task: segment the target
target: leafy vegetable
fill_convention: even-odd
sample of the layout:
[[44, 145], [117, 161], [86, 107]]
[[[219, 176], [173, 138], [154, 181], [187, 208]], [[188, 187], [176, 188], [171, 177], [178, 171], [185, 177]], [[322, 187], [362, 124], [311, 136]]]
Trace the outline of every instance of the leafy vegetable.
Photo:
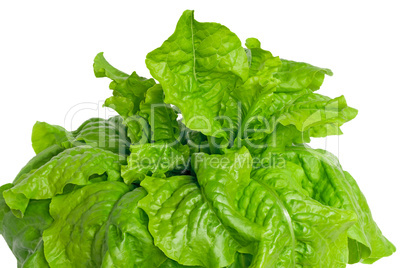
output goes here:
[[366, 200], [352, 176], [343, 170], [336, 157], [324, 150], [308, 148], [311, 138], [342, 134], [340, 127], [357, 115], [357, 110], [348, 106], [344, 97], [331, 98], [317, 93], [330, 70], [305, 63], [281, 59], [263, 48], [257, 38], [247, 38], [244, 49], [237, 35], [218, 23], [201, 23], [195, 20], [193, 11], [184, 11], [174, 32], [162, 45], [147, 55], [146, 64], [154, 79], [143, 78], [135, 72], [129, 75], [113, 67], [100, 52], [96, 57], [93, 66], [96, 77], [109, 77], [113, 96], [105, 100], [104, 106], [114, 109], [119, 115], [108, 119], [92, 118], [86, 121], [74, 132], [59, 126], [37, 121], [32, 130], [32, 146], [36, 154], [17, 175], [13, 182], [0, 187], [0, 231], [18, 261], [18, 267], [151, 267], [170, 268], [203, 267], [253, 268], [262, 267], [341, 267], [358, 262], [370, 264], [395, 252], [395, 248], [376, 225]]

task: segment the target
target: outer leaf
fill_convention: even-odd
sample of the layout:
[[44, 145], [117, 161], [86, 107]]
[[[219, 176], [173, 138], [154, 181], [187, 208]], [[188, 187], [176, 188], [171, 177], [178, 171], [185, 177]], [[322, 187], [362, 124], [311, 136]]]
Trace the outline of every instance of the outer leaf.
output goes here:
[[128, 193], [128, 188], [125, 184], [118, 182], [102, 182], [81, 188], [69, 194], [54, 197], [50, 207], [50, 213], [54, 220], [52, 226], [45, 231], [43, 237], [45, 249], [45, 255], [51, 267], [76, 267], [78, 263], [83, 267], [157, 267], [167, 258], [152, 244], [152, 238], [146, 229], [147, 218], [143, 211], [137, 208], [137, 202], [146, 194], [144, 190], [138, 189]]
[[[280, 114], [277, 120], [284, 126], [293, 125], [301, 132], [305, 132], [311, 128], [312, 130], [309, 134], [314, 137], [324, 137], [330, 135], [339, 134], [338, 129], [342, 124], [351, 120], [357, 115], [357, 110], [347, 106], [346, 99], [342, 96], [334, 99], [318, 94], [312, 93], [303, 96], [297, 99], [292, 106], [288, 107], [284, 113]], [[334, 124], [337, 128], [329, 127]], [[336, 133], [332, 131], [336, 129]]]
[[99, 118], [92, 118], [84, 122], [77, 130], [72, 132], [73, 138], [70, 142], [76, 146], [82, 145], [82, 142], [93, 147], [101, 148], [124, 156], [129, 154], [129, 148], [130, 142], [127, 137], [127, 132], [126, 128], [122, 123], [122, 118], [118, 117], [113, 117], [107, 120]]
[[170, 258], [181, 264], [190, 266], [217, 267], [223, 267], [231, 264], [234, 260], [234, 254], [240, 245], [232, 238], [226, 228], [220, 221], [203, 197], [198, 185], [193, 177], [187, 176], [175, 176], [168, 178], [148, 177], [140, 184], [147, 190], [148, 195], [139, 202], [139, 207], [146, 211], [150, 219], [149, 224], [149, 230], [154, 238], [154, 243]]
[[3, 234], [3, 221], [4, 217], [10, 210], [10, 209], [6, 204], [4, 199], [3, 194], [4, 191], [13, 187], [13, 184], [11, 183], [7, 183], [9, 184], [2, 185], [0, 188], [0, 234]]
[[55, 195], [63, 193], [65, 186], [69, 184], [78, 185], [85, 185], [90, 183], [90, 179], [92, 175], [96, 174], [100, 175], [106, 172], [110, 181], [117, 180], [120, 178], [120, 169], [119, 156], [108, 151], [87, 146], [82, 146], [65, 150], [45, 164], [37, 169], [23, 175], [15, 185], [10, 189], [6, 190], [3, 194], [7, 204], [17, 216], [23, 216], [30, 199], [46, 199], [54, 197]]
[[25, 213], [25, 217], [21, 219], [16, 217], [5, 204], [2, 193], [6, 189], [11, 187], [13, 185], [10, 184], [0, 187], [0, 231], [16, 258], [18, 263], [18, 267], [22, 267], [26, 268], [33, 267], [49, 267], [43, 253], [42, 232], [52, 224], [53, 220], [49, 214], [49, 200], [34, 200], [29, 203]]
[[331, 70], [314, 66], [306, 63], [292, 61], [281, 59], [282, 63], [281, 69], [276, 73], [275, 77], [281, 81], [277, 89], [277, 92], [292, 92], [301, 90], [306, 89], [310, 89], [313, 91], [318, 90], [322, 84], [324, 80], [325, 75], [333, 76], [333, 74]]
[[236, 88], [232, 93], [232, 95], [239, 105], [241, 110], [236, 112], [241, 115], [241, 118], [233, 120], [233, 116], [230, 116], [234, 122], [238, 122], [238, 134], [240, 134], [239, 139], [247, 136], [247, 129], [250, 129], [250, 123], [261, 120], [261, 118], [270, 118], [271, 114], [269, 108], [272, 102], [276, 85], [280, 81], [272, 77], [276, 73], [281, 65], [280, 57], [274, 57], [270, 52], [260, 48], [260, 42], [254, 38], [249, 38], [246, 42], [248, 49], [246, 50], [250, 66], [249, 77], [247, 81], [242, 85]]
[[33, 170], [37, 169], [46, 163], [52, 158], [57, 155], [61, 152], [65, 150], [65, 148], [58, 146], [60, 145], [55, 144], [45, 149], [32, 158], [20, 171], [14, 180], [13, 184], [17, 184], [23, 176], [24, 174], [28, 173]]
[[127, 160], [128, 164], [127, 166], [122, 166], [122, 176], [127, 184], [134, 182], [138, 182], [144, 179], [146, 175], [152, 175], [150, 174], [160, 175], [172, 170], [183, 170], [187, 168], [189, 156], [189, 148], [186, 146], [181, 146], [172, 147], [166, 143], [150, 143], [152, 144], [137, 145], [131, 146], [131, 153]]
[[[240, 143], [246, 145], [250, 150], [254, 148], [267, 148], [270, 146], [276, 146], [281, 147], [295, 142], [300, 143], [310, 141], [310, 137], [323, 137], [331, 135], [339, 135], [343, 132], [338, 128], [345, 123], [353, 119], [357, 114], [357, 110], [348, 106], [343, 96], [334, 99], [314, 93], [306, 89], [300, 91], [288, 93], [274, 93], [271, 105], [262, 113], [263, 115], [260, 120], [249, 121], [246, 129], [248, 133], [243, 138], [248, 141]], [[286, 128], [281, 127], [286, 125]]]
[[102, 267], [156, 267], [166, 259], [162, 252], [158, 248], [153, 245], [153, 239], [147, 228], [148, 218], [144, 211], [138, 208], [137, 204], [141, 199], [147, 195], [146, 191], [142, 188], [139, 188], [127, 193], [116, 203], [113, 210], [110, 214], [108, 222], [106, 226], [107, 233], [106, 238], [107, 252], [103, 255]]
[[[135, 114], [139, 110], [139, 106], [141, 102], [145, 99], [145, 92], [156, 83], [153, 79], [148, 79], [138, 76], [135, 71], [130, 75], [120, 71], [108, 63], [101, 52], [95, 57], [93, 66], [96, 77], [107, 77], [113, 80], [110, 85], [110, 88], [113, 89], [113, 95], [123, 97], [127, 99], [126, 102], [131, 101], [133, 109], [131, 114]], [[119, 108], [117, 112], [121, 111]], [[125, 114], [121, 114], [122, 116]]]
[[51, 125], [44, 122], [36, 122], [33, 128], [32, 133], [32, 146], [36, 154], [38, 154], [49, 147], [54, 145], [58, 145], [61, 147], [69, 147], [68, 142], [70, 134], [63, 127], [55, 125]]
[[197, 184], [191, 176], [180, 176], [167, 178], [147, 177], [141, 184], [149, 193], [139, 204], [147, 213], [150, 219], [149, 229], [155, 240], [155, 244], [170, 258], [184, 265], [202, 265], [208, 267], [221, 267], [234, 262], [235, 249], [254, 256], [250, 267], [292, 267], [296, 265], [304, 265], [312, 267], [345, 267], [347, 260], [347, 246], [346, 231], [353, 223], [355, 219], [354, 213], [325, 206], [307, 196], [307, 192], [297, 183], [301, 178], [298, 170], [262, 169], [250, 175], [250, 154], [244, 149], [219, 156], [215, 155], [197, 154], [193, 156], [193, 167], [197, 175]]
[[32, 135], [32, 143], [33, 147], [37, 153], [41, 152], [46, 149], [51, 147], [57, 145], [63, 148], [69, 148], [86, 144], [96, 147], [101, 148], [124, 155], [128, 154], [128, 150], [130, 142], [127, 137], [127, 131], [120, 117], [116, 116], [107, 120], [99, 118], [92, 118], [84, 122], [77, 130], [70, 132], [60, 126], [48, 124], [44, 122], [38, 122], [34, 125]]
[[222, 125], [216, 120], [220, 113], [221, 105], [225, 104], [228, 94], [238, 83], [247, 78], [248, 74], [247, 56], [237, 36], [224, 26], [216, 23], [200, 23], [194, 20], [193, 11], [185, 11], [178, 22], [175, 32], [163, 43], [161, 47], [147, 54], [146, 64], [152, 75], [161, 83], [166, 95], [165, 102], [173, 104], [181, 110], [186, 126], [194, 130], [198, 130], [207, 135], [213, 135], [219, 137], [225, 137], [226, 133], [221, 131]]
[[129, 99], [125, 97], [119, 96], [112, 96], [105, 100], [104, 107], [108, 107], [113, 109], [120, 115], [124, 118], [130, 117], [132, 114], [134, 109], [134, 105], [132, 101]]
[[311, 197], [328, 206], [354, 211], [358, 217], [356, 224], [351, 227], [348, 231], [350, 256], [350, 263], [361, 261], [365, 263], [371, 263], [383, 257], [388, 256], [395, 252], [395, 248], [382, 234], [380, 230], [374, 221], [366, 200], [355, 181], [348, 173], [343, 171], [336, 157], [329, 153], [323, 150], [315, 150], [302, 147], [291, 147], [286, 149], [281, 156], [289, 162], [294, 163], [302, 167], [309, 181], [302, 186], [310, 193]]
[[278, 169], [274, 168], [262, 169], [253, 172], [250, 179], [249, 173], [251, 167], [249, 153], [244, 148], [239, 151], [221, 156], [199, 154], [198, 164], [195, 168], [199, 184], [208, 203], [213, 204], [211, 207], [236, 240], [248, 246], [241, 250], [254, 255], [251, 267], [292, 267], [296, 265], [315, 267], [345, 267], [347, 260], [347, 243], [345, 231], [353, 224], [355, 217], [352, 212], [335, 209], [322, 205], [307, 196], [305, 191], [298, 185], [298, 181], [303, 179], [297, 169]]

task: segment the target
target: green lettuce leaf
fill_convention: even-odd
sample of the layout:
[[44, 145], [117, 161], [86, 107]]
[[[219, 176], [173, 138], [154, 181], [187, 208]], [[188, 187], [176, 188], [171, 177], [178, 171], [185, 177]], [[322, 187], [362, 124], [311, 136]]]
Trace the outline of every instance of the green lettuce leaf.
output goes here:
[[139, 188], [132, 191], [122, 182], [102, 182], [83, 187], [65, 195], [54, 197], [50, 206], [50, 214], [54, 219], [54, 223], [44, 231], [43, 236], [45, 255], [51, 267], [77, 267], [78, 263], [82, 267], [157, 267], [167, 259], [160, 250], [153, 245], [153, 240], [147, 229], [147, 216], [136, 204], [147, 194], [143, 189]]
[[127, 128], [121, 123], [123, 122], [121, 117], [116, 116], [111, 118], [107, 120], [99, 118], [92, 118], [84, 122], [77, 130], [72, 132], [73, 139], [70, 142], [75, 146], [86, 144], [93, 147], [105, 149], [117, 154], [120, 154], [124, 156], [129, 154], [129, 150], [130, 142], [127, 136]]
[[107, 77], [111, 79], [110, 87], [113, 91], [113, 96], [109, 98], [105, 101], [104, 106], [114, 109], [124, 120], [124, 124], [128, 127], [128, 135], [132, 143], [138, 143], [142, 144], [148, 142], [149, 138], [149, 127], [145, 120], [142, 117], [136, 116], [140, 110], [140, 105], [145, 99], [147, 90], [151, 88], [155, 85], [155, 81], [152, 79], [148, 79], [138, 76], [135, 71], [130, 75], [120, 71], [112, 66], [104, 57], [102, 52], [95, 57], [93, 66], [95, 75], [97, 77]]
[[156, 84], [147, 91], [145, 100], [140, 104], [140, 110], [139, 115], [147, 119], [151, 129], [151, 133], [150, 142], [172, 142], [172, 146], [178, 139], [179, 141], [180, 129], [177, 119], [177, 114], [175, 110], [169, 105], [164, 103], [164, 93], [162, 87], [158, 84]]
[[235, 146], [238, 148], [244, 145], [251, 150], [256, 148], [261, 149], [265, 149], [270, 146], [279, 147], [287, 146], [293, 143], [300, 143], [309, 142], [311, 137], [324, 137], [332, 135], [341, 135], [340, 126], [354, 118], [357, 114], [357, 110], [348, 106], [343, 96], [334, 99], [311, 92], [311, 90], [305, 89], [297, 92], [286, 93], [274, 92], [271, 101], [270, 106], [262, 112], [263, 116], [253, 121], [246, 121], [247, 125], [244, 135], [236, 141]]
[[20, 177], [13, 187], [3, 192], [3, 195], [7, 204], [17, 216], [22, 217], [28, 204], [30, 199], [46, 199], [51, 198], [58, 194], [62, 194], [64, 189], [68, 185], [85, 185], [89, 184], [92, 175], [101, 175], [106, 172], [110, 181], [120, 180], [120, 167], [119, 156], [113, 153], [101, 149], [88, 146], [81, 146], [65, 150], [37, 169], [32, 170]]
[[229, 93], [239, 83], [247, 79], [248, 75], [248, 68], [247, 57], [238, 37], [227, 28], [217, 23], [200, 23], [194, 19], [194, 11], [185, 11], [179, 20], [174, 33], [158, 48], [147, 55], [146, 64], [152, 76], [160, 82], [165, 92], [165, 102], [178, 106], [183, 116], [183, 121], [188, 128], [200, 131], [207, 135], [213, 135], [219, 137], [225, 137], [226, 133], [221, 131], [222, 127], [217, 118], [220, 114], [221, 107], [228, 101]]
[[313, 91], [318, 90], [321, 86], [323, 82], [326, 75], [332, 76], [333, 74], [331, 70], [314, 66], [307, 63], [302, 62], [298, 62], [281, 59], [282, 65], [281, 69], [274, 76], [281, 81], [276, 91], [279, 92], [290, 92], [299, 91], [305, 89], [309, 89]]
[[122, 123], [121, 117], [116, 116], [107, 120], [99, 118], [92, 118], [82, 123], [77, 130], [70, 132], [60, 126], [48, 124], [44, 122], [38, 122], [34, 125], [32, 133], [32, 146], [37, 154], [52, 146], [57, 145], [65, 149], [86, 144], [95, 147], [104, 149], [123, 155], [127, 155], [128, 153], [130, 142], [127, 137], [127, 132], [126, 128]]
[[395, 246], [384, 237], [374, 221], [366, 200], [359, 188], [356, 182], [348, 172], [343, 171], [336, 157], [327, 151], [310, 149], [305, 147], [300, 146], [287, 148], [279, 156], [291, 164], [296, 164], [302, 168], [303, 172], [308, 179], [303, 183], [303, 187], [308, 191], [310, 196], [321, 203], [328, 206], [353, 211], [357, 216], [357, 222], [348, 230], [349, 246], [349, 263], [363, 262], [364, 263], [372, 263], [380, 258], [388, 256], [395, 252]]
[[246, 51], [249, 63], [249, 77], [244, 84], [235, 88], [231, 95], [236, 103], [236, 107], [232, 104], [232, 112], [228, 109], [224, 115], [227, 115], [235, 125], [230, 127], [237, 129], [238, 140], [250, 135], [247, 130], [255, 130], [265, 122], [261, 121], [264, 117], [269, 118], [271, 115], [268, 108], [272, 102], [274, 91], [279, 81], [272, 76], [277, 72], [281, 65], [280, 57], [274, 57], [270, 52], [260, 48], [260, 42], [254, 38], [249, 38], [246, 42], [247, 47]]
[[17, 218], [11, 211], [5, 203], [2, 193], [7, 189], [11, 188], [13, 184], [7, 184], [0, 187], [0, 232], [15, 256], [19, 267], [29, 268], [30, 267], [49, 267], [49, 266], [44, 255], [42, 237], [43, 231], [50, 226], [53, 221], [49, 214], [49, 206], [50, 200], [31, 200], [25, 212], [24, 218]]
[[[236, 137], [234, 144], [235, 148], [240, 148], [245, 145], [251, 150], [257, 148], [266, 148], [274, 143], [275, 134], [282, 135], [282, 133], [277, 133], [270, 135], [278, 129], [285, 132], [294, 131], [293, 126], [297, 131], [292, 139], [281, 141], [288, 143], [310, 141], [310, 137], [322, 137], [342, 134], [339, 128], [342, 124], [354, 118], [357, 113], [355, 109], [348, 107], [343, 96], [333, 99], [313, 92], [322, 84], [325, 74], [332, 74], [329, 69], [318, 68], [305, 63], [284, 61], [283, 65], [279, 57], [273, 57], [269, 51], [261, 49], [259, 40], [250, 37], [246, 42], [249, 67], [249, 78], [242, 84], [234, 89], [230, 94], [230, 98], [221, 114], [230, 119], [223, 124], [226, 129], [233, 132], [230, 140]], [[290, 130], [285, 130], [280, 126], [289, 126]]]
[[62, 127], [60, 126], [47, 124], [47, 123], [37, 121], [33, 127], [31, 139], [32, 141], [32, 146], [36, 154], [38, 154], [48, 148], [54, 145], [57, 145], [61, 147], [67, 148], [71, 147], [68, 142], [71, 134]]
[[15, 178], [13, 182], [15, 184], [17, 184], [24, 174], [28, 173], [33, 170], [37, 169], [48, 162], [52, 158], [60, 153], [66, 149], [56, 144], [54, 144], [40, 152], [29, 161], [20, 171]]
[[143, 209], [148, 215], [149, 219], [149, 224], [148, 228], [154, 239], [154, 243], [159, 248], [170, 258], [181, 264], [191, 266], [216, 267], [222, 267], [230, 265], [234, 260], [234, 255], [240, 246], [231, 236], [214, 212], [210, 208], [207, 202], [203, 199], [201, 191], [194, 177], [188, 176], [174, 176], [169, 178], [147, 177], [143, 180], [141, 184], [147, 191], [148, 195], [139, 202], [139, 207]]
[[149, 231], [153, 235], [156, 245], [170, 258], [184, 265], [200, 265], [206, 267], [221, 267], [231, 265], [235, 260], [236, 251], [254, 255], [250, 267], [293, 267], [293, 265], [307, 265], [313, 267], [345, 267], [348, 256], [346, 230], [355, 222], [355, 213], [325, 206], [309, 197], [304, 189], [297, 184], [297, 172], [279, 169], [261, 169], [251, 174], [250, 155], [244, 147], [239, 151], [231, 152], [224, 155], [215, 155], [197, 154], [193, 155], [193, 166], [198, 179], [190, 176], [156, 177], [146, 177], [141, 184], [149, 194], [138, 204], [149, 216]]
[[[213, 209], [219, 215], [220, 221], [228, 227], [239, 241], [246, 241], [250, 244], [243, 251], [253, 255], [252, 267], [291, 267], [299, 265], [315, 267], [345, 267], [347, 262], [347, 246], [346, 231], [355, 222], [355, 216], [353, 212], [336, 209], [322, 205], [306, 195], [306, 191], [299, 186], [297, 181], [301, 180], [298, 170], [278, 168], [263, 168], [249, 173], [251, 169], [249, 153], [244, 148], [239, 151], [220, 156], [200, 154], [199, 165], [195, 167], [198, 181], [209, 203], [213, 202]], [[220, 165], [213, 164], [219, 162], [215, 159], [219, 160]], [[243, 169], [239, 167], [243, 162]], [[205, 165], [205, 161], [210, 164]]]
[[136, 113], [139, 109], [140, 104], [145, 98], [146, 91], [150, 88], [155, 85], [155, 81], [152, 79], [148, 79], [138, 76], [135, 71], [130, 75], [120, 71], [108, 63], [104, 57], [102, 52], [95, 57], [93, 66], [95, 75], [97, 77], [107, 77], [111, 79], [110, 87], [113, 91], [113, 95], [116, 96], [126, 98], [125, 102], [127, 103], [131, 102], [133, 107], [131, 112], [126, 114], [132, 115]]

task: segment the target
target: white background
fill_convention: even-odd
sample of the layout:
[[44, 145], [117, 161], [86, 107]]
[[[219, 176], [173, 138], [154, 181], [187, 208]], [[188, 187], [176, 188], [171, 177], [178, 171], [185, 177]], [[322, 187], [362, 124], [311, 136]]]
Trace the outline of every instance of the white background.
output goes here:
[[[92, 69], [92, 60], [98, 52], [104, 51], [107, 59], [115, 66], [126, 72], [136, 71], [143, 76], [149, 76], [144, 63], [146, 54], [160, 45], [173, 31], [178, 18], [185, 9], [194, 9], [196, 20], [219, 22], [227, 26], [244, 41], [249, 37], [256, 37], [260, 39], [262, 47], [283, 58], [306, 62], [322, 67], [332, 68], [335, 75], [326, 80], [320, 93], [331, 96], [345, 95], [349, 105], [360, 110], [357, 118], [343, 127], [344, 135], [339, 138], [315, 141], [313, 145], [321, 147], [327, 145], [328, 149], [339, 155], [343, 167], [353, 175], [365, 194], [377, 222], [386, 236], [402, 251], [401, 207], [402, 193], [401, 99], [402, 77], [401, 9], [397, 1], [277, 1], [197, 1], [88, 1], [37, 1], [2, 1], [0, 5], [0, 162], [0, 184], [11, 182], [20, 169], [34, 154], [30, 146], [30, 134], [33, 124], [38, 120], [60, 125], [69, 129], [77, 127], [86, 118], [105, 115], [105, 110], [92, 110], [111, 94], [107, 79], [95, 79]], [[0, 238], [0, 251], [1, 267], [16, 267], [16, 263], [4, 240]], [[398, 252], [392, 256], [379, 261], [370, 267], [402, 267], [402, 255]], [[79, 112], [79, 107], [88, 109]]]

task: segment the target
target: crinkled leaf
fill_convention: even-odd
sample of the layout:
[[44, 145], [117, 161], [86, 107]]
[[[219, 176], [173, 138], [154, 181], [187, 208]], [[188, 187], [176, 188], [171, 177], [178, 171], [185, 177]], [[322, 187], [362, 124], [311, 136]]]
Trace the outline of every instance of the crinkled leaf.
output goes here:
[[103, 182], [86, 186], [68, 194], [54, 197], [50, 206], [50, 214], [54, 219], [52, 226], [45, 231], [43, 235], [45, 254], [51, 267], [76, 267], [78, 263], [84, 267], [158, 267], [166, 258], [160, 250], [153, 245], [152, 238], [147, 229], [146, 225], [148, 220], [145, 213], [137, 207], [137, 202], [147, 193], [142, 189], [136, 189], [130, 193], [126, 184], [119, 182]]
[[275, 57], [268, 51], [261, 49], [259, 41], [254, 38], [249, 38], [246, 42], [248, 49], [246, 50], [250, 66], [249, 73], [249, 77], [244, 84], [236, 88], [232, 93], [232, 95], [238, 104], [236, 108], [239, 119], [233, 119], [233, 115], [231, 116], [228, 110], [225, 115], [229, 116], [236, 125], [237, 130], [241, 138], [246, 135], [245, 131], [250, 128], [250, 123], [261, 118], [270, 118], [271, 115], [268, 107], [271, 105], [275, 88], [279, 81], [272, 76], [277, 72], [281, 65], [280, 57]]
[[77, 130], [70, 132], [60, 126], [48, 124], [44, 122], [38, 122], [34, 125], [32, 135], [32, 145], [36, 152], [39, 153], [48, 148], [57, 145], [63, 148], [69, 148], [86, 144], [96, 147], [101, 148], [124, 155], [128, 154], [129, 147], [130, 143], [127, 137], [127, 132], [126, 128], [122, 123], [122, 119], [117, 116], [107, 120], [99, 118], [92, 118], [82, 123]]
[[250, 174], [250, 156], [244, 148], [239, 151], [220, 156], [200, 154], [193, 159], [199, 163], [195, 168], [198, 181], [205, 197], [220, 220], [238, 241], [248, 245], [242, 250], [253, 255], [252, 267], [293, 267], [293, 265], [304, 265], [314, 267], [345, 267], [347, 260], [347, 249], [346, 230], [354, 223], [355, 217], [354, 213], [325, 206], [307, 196], [304, 190], [296, 183], [301, 179], [297, 170], [272, 168], [260, 169]]
[[309, 89], [313, 91], [318, 90], [321, 86], [323, 82], [326, 75], [332, 76], [333, 74], [331, 70], [314, 66], [307, 63], [302, 62], [298, 62], [281, 59], [282, 63], [282, 67], [280, 69], [274, 76], [281, 81], [276, 91], [279, 92], [292, 92], [301, 90], [305, 89]]
[[25, 212], [25, 216], [21, 219], [16, 217], [7, 206], [4, 201], [2, 193], [6, 189], [12, 187], [12, 183], [1, 187], [0, 188], [0, 232], [15, 256], [18, 263], [18, 267], [22, 267], [26, 268], [33, 267], [49, 267], [43, 252], [42, 234], [44, 230], [50, 226], [53, 221], [49, 214], [49, 206], [50, 200], [31, 200]]
[[144, 143], [149, 143], [149, 142], [151, 138], [151, 130], [147, 120], [144, 118], [138, 115], [134, 115], [125, 119], [124, 122], [128, 129], [127, 134], [130, 139], [132, 144], [137, 145], [146, 144]]
[[30, 199], [46, 199], [54, 197], [55, 195], [63, 193], [64, 187], [69, 184], [78, 185], [85, 185], [91, 183], [90, 179], [92, 175], [96, 174], [100, 175], [104, 173], [108, 174], [108, 180], [112, 181], [120, 179], [120, 167], [119, 156], [111, 152], [97, 148], [93, 148], [89, 146], [81, 146], [68, 149], [59, 154], [42, 166], [23, 175], [15, 185], [10, 189], [6, 190], [3, 194], [7, 204], [17, 216], [23, 216]]
[[[246, 142], [242, 141], [240, 145], [247, 145], [248, 148], [268, 148], [268, 146], [283, 146], [293, 142], [309, 142], [311, 137], [323, 137], [331, 135], [340, 135], [342, 132], [339, 127], [351, 120], [357, 115], [357, 110], [348, 106], [344, 97], [342, 96], [334, 99], [311, 92], [311, 90], [306, 89], [300, 91], [288, 93], [274, 93], [270, 106], [264, 112], [260, 112], [265, 116], [248, 121], [247, 127], [245, 128], [247, 132], [243, 138]], [[293, 131], [292, 135], [288, 134]], [[286, 128], [281, 127], [286, 126]]]
[[[133, 108], [131, 114], [136, 114], [139, 109], [139, 105], [145, 98], [146, 91], [156, 83], [153, 79], [148, 79], [138, 76], [135, 71], [130, 75], [120, 71], [108, 63], [104, 57], [102, 52], [95, 57], [93, 66], [95, 75], [97, 77], [109, 77], [112, 81], [109, 88], [113, 90], [113, 95], [123, 97], [127, 99], [125, 102], [131, 101]], [[117, 112], [121, 111], [119, 108]]]
[[146, 191], [142, 188], [138, 188], [125, 194], [115, 205], [113, 210], [110, 214], [106, 227], [107, 233], [106, 240], [107, 250], [103, 257], [102, 267], [156, 267], [167, 258], [162, 253], [158, 248], [153, 245], [153, 239], [147, 228], [148, 218], [144, 211], [137, 207], [138, 202], [147, 195]]
[[0, 234], [4, 233], [3, 232], [3, 221], [4, 217], [10, 210], [10, 209], [7, 205], [4, 199], [3, 194], [4, 191], [13, 187], [13, 184], [11, 183], [7, 183], [9, 184], [2, 185], [0, 188]]
[[198, 185], [194, 177], [188, 176], [174, 176], [169, 178], [147, 177], [143, 180], [141, 184], [147, 191], [148, 195], [139, 202], [139, 207], [143, 209], [148, 215], [150, 220], [148, 228], [154, 239], [154, 243], [170, 258], [181, 264], [192, 266], [217, 267], [223, 267], [231, 264], [234, 260], [234, 255], [240, 246], [231, 236], [204, 198]]
[[56, 144], [45, 149], [32, 158], [20, 171], [15, 178], [13, 182], [15, 184], [17, 184], [24, 174], [28, 173], [33, 170], [37, 169], [48, 162], [52, 158], [60, 153], [66, 149]]
[[164, 104], [164, 94], [162, 88], [158, 83], [151, 88], [147, 91], [145, 100], [140, 104], [140, 110], [139, 115], [147, 119], [151, 129], [151, 142], [174, 142], [179, 139], [180, 130], [177, 119], [177, 114], [172, 107], [168, 104]]
[[191, 176], [175, 176], [167, 178], [147, 177], [141, 184], [149, 193], [139, 204], [147, 213], [150, 219], [149, 229], [155, 240], [155, 244], [170, 258], [184, 265], [202, 265], [208, 267], [220, 267], [232, 264], [237, 250], [254, 256], [250, 267], [293, 267], [293, 265], [309, 265], [313, 267], [345, 267], [347, 260], [347, 247], [346, 230], [354, 223], [355, 217], [354, 213], [325, 206], [309, 197], [296, 181], [300, 179], [296, 171], [277, 169], [262, 169], [250, 178], [251, 166], [249, 153], [244, 149], [219, 156], [215, 155], [197, 154], [193, 155], [193, 164], [197, 177], [197, 182]]
[[354, 211], [357, 216], [357, 222], [348, 230], [350, 257], [349, 263], [353, 263], [361, 261], [365, 263], [371, 263], [383, 257], [391, 255], [395, 251], [395, 247], [382, 234], [380, 230], [374, 221], [366, 200], [359, 188], [356, 182], [349, 173], [343, 171], [336, 157], [329, 153], [323, 150], [315, 150], [303, 147], [289, 147], [279, 156], [290, 162], [299, 165], [304, 171], [305, 175], [308, 179], [307, 183], [303, 183], [303, 187], [309, 192], [311, 197], [323, 204], [337, 208]]
[[104, 107], [108, 107], [114, 110], [121, 116], [124, 118], [130, 117], [132, 114], [134, 109], [134, 105], [133, 102], [129, 99], [125, 97], [119, 96], [112, 96], [105, 100]]
[[237, 83], [247, 79], [248, 73], [247, 57], [238, 37], [227, 28], [217, 23], [202, 23], [195, 21], [193, 11], [185, 11], [177, 24], [175, 32], [163, 43], [161, 47], [147, 54], [146, 64], [151, 73], [161, 84], [166, 95], [165, 102], [175, 105], [182, 111], [184, 123], [191, 129], [198, 130], [207, 135], [213, 135], [219, 137], [225, 137], [225, 133], [221, 131], [222, 125], [216, 120], [220, 113], [221, 108], [225, 103], [230, 91], [234, 89]]
[[84, 122], [77, 130], [72, 132], [73, 138], [71, 141], [75, 146], [82, 145], [82, 142], [93, 147], [101, 148], [124, 156], [129, 154], [130, 141], [128, 140], [126, 127], [122, 123], [122, 118], [117, 116], [118, 117], [113, 117], [107, 120], [99, 118], [92, 118]]

